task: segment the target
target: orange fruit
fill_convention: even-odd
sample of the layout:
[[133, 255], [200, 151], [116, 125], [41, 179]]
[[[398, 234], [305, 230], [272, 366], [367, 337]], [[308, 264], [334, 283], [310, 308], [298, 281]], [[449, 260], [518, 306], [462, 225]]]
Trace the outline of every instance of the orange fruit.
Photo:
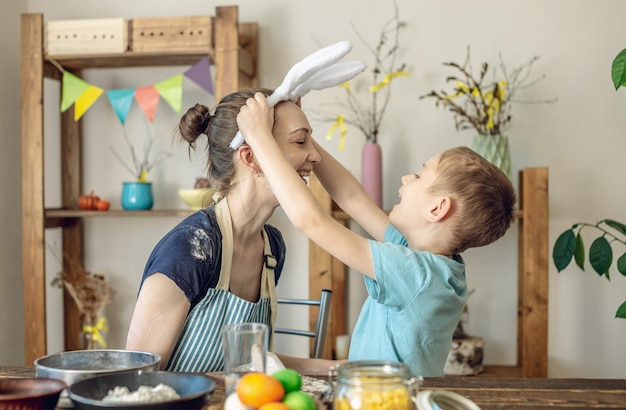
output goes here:
[[284, 388], [286, 393], [300, 390], [302, 383], [302, 378], [298, 372], [292, 369], [285, 368], [277, 371], [272, 374], [272, 378], [273, 377], [280, 381]]
[[283, 385], [276, 379], [263, 373], [253, 372], [244, 375], [239, 381], [236, 387], [236, 392], [241, 402], [248, 407], [258, 408], [268, 403], [275, 402], [279, 402], [283, 399], [285, 392]]
[[264, 405], [259, 408], [258, 410], [290, 410], [290, 408], [286, 405], [281, 402], [272, 402]]

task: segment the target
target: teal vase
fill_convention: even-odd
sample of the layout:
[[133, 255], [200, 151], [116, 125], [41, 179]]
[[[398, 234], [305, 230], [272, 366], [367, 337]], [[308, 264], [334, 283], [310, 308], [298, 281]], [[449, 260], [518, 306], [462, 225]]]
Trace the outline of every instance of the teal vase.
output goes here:
[[128, 211], [137, 210], [149, 210], [152, 208], [154, 200], [153, 199], [152, 186], [151, 182], [123, 182], [123, 185], [121, 199], [121, 205], [123, 209]]
[[509, 179], [512, 179], [511, 168], [511, 160], [508, 136], [499, 135], [475, 135], [473, 140], [472, 149], [476, 152], [495, 165], [506, 174]]

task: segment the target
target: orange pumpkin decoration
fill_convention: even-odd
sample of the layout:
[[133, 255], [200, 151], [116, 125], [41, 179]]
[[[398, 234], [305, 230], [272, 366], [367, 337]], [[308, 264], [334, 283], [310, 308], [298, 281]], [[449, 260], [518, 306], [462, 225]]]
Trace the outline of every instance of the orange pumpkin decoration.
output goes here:
[[105, 211], [109, 209], [110, 205], [110, 202], [107, 200], [103, 198], [96, 201], [96, 206], [97, 210], [101, 211]]
[[100, 198], [94, 195], [94, 191], [91, 191], [89, 195], [81, 195], [79, 198], [78, 203], [78, 207], [83, 210], [93, 210], [97, 209], [97, 202]]

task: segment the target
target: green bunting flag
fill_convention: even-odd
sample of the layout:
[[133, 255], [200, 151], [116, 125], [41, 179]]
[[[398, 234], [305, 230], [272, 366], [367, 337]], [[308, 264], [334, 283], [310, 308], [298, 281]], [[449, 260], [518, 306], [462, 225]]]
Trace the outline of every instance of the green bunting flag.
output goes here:
[[169, 78], [158, 83], [154, 85], [155, 89], [159, 92], [160, 96], [170, 105], [175, 112], [180, 114], [182, 107], [182, 87], [183, 77], [182, 73], [177, 75]]

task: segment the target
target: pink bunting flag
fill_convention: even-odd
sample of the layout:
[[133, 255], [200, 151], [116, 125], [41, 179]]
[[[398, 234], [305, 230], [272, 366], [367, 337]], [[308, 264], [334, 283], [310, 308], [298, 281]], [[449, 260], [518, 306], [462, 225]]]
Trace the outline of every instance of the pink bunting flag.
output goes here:
[[141, 87], [135, 89], [134, 97], [140, 107], [150, 122], [153, 122], [154, 120], [159, 98], [159, 93], [153, 85]]
[[214, 95], [213, 81], [212, 83], [210, 64], [207, 56], [185, 71], [184, 75], [191, 80], [211, 94]]
[[160, 96], [169, 104], [176, 113], [181, 113], [182, 105], [182, 96], [183, 92], [182, 88], [183, 74], [178, 74], [160, 82], [154, 85], [155, 89], [159, 92]]

